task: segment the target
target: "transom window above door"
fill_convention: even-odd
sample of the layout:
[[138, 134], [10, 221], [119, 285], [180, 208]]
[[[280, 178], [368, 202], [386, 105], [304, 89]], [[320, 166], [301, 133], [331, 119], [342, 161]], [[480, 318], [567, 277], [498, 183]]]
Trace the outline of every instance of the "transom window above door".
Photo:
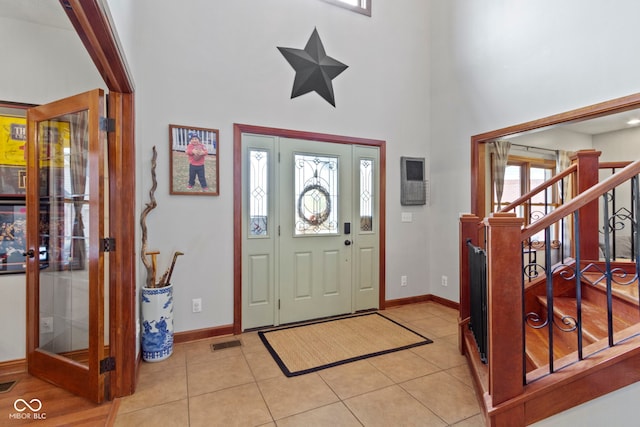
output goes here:
[[371, 0], [322, 0], [324, 1], [353, 11], [359, 13], [369, 16], [371, 16]]

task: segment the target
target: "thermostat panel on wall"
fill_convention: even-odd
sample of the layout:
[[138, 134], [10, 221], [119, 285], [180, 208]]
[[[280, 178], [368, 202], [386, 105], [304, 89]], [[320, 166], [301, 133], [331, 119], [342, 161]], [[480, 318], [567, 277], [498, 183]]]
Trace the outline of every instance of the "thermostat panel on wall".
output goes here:
[[425, 205], [427, 196], [427, 181], [425, 177], [425, 158], [407, 157], [402, 156], [401, 159], [401, 205]]

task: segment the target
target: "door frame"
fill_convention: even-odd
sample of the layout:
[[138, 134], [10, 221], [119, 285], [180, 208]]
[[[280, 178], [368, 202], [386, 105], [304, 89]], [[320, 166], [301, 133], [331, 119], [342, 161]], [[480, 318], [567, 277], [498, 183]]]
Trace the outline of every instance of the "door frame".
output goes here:
[[130, 237], [136, 235], [136, 210], [130, 207], [136, 205], [136, 174], [134, 104], [134, 88], [133, 79], [128, 69], [125, 55], [114, 28], [105, 0], [60, 0], [60, 5], [67, 15], [108, 89], [107, 116], [115, 121], [115, 130], [108, 133], [109, 179], [109, 200], [120, 200], [109, 204], [109, 222], [118, 226], [109, 226], [110, 237], [116, 241], [116, 250], [109, 254], [109, 316], [110, 356], [115, 359], [115, 370], [110, 372], [106, 400], [129, 395], [135, 391], [140, 356], [136, 357], [138, 345], [136, 315], [137, 311], [136, 242]]
[[386, 258], [385, 244], [386, 240], [386, 141], [321, 133], [282, 129], [234, 123], [233, 171], [234, 249], [234, 310], [233, 333], [237, 335], [242, 333], [242, 203], [242, 133], [249, 133], [295, 139], [353, 145], [373, 146], [379, 148], [380, 176], [380, 200], [379, 215], [380, 219], [379, 240], [379, 309], [385, 309], [385, 302], [386, 288], [385, 284]]
[[475, 135], [471, 137], [470, 196], [471, 213], [482, 219], [489, 214], [487, 204], [490, 200], [490, 188], [486, 187], [487, 178], [485, 164], [487, 145], [492, 141], [514, 135], [560, 126], [566, 123], [578, 122], [640, 108], [640, 92], [631, 95], [621, 97], [531, 121]]

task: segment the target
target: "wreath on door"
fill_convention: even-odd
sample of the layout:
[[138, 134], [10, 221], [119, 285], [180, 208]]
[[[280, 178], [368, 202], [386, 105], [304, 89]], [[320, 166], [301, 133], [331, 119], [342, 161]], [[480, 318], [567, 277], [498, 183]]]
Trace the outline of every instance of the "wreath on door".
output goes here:
[[[305, 187], [298, 197], [297, 208], [299, 217], [306, 223], [313, 226], [317, 226], [321, 225], [329, 218], [332, 208], [330, 194], [321, 184], [312, 184]], [[324, 206], [324, 209], [317, 211], [314, 209], [307, 209], [304, 202], [306, 199], [312, 199], [315, 206]]]

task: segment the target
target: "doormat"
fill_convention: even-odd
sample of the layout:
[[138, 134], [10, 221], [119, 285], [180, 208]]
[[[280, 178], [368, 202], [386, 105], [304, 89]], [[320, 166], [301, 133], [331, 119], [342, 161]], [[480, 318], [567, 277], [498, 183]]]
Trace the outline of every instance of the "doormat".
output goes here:
[[378, 313], [374, 312], [365, 314], [270, 330], [257, 332], [262, 341], [287, 377], [297, 376], [371, 357], [432, 343], [430, 339]]
[[17, 382], [18, 381], [9, 381], [7, 382], [1, 382], [0, 385], [0, 393], [5, 393], [9, 392], [12, 388]]

